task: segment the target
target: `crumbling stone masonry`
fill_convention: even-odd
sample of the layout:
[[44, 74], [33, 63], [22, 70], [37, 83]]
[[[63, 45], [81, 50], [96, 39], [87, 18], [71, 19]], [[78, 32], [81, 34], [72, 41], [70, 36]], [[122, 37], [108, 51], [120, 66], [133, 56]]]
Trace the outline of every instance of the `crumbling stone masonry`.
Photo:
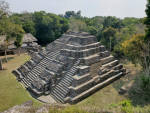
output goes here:
[[70, 32], [65, 34], [61, 37], [48, 45], [45, 50], [33, 54], [31, 60], [27, 62], [18, 69], [13, 71], [14, 75], [18, 78], [16, 79], [21, 82], [27, 89], [33, 93], [38, 96], [45, 95], [49, 95], [58, 102], [63, 103], [68, 103], [72, 104], [80, 101], [95, 92], [99, 89], [104, 87], [109, 84], [118, 79], [122, 76], [126, 74], [126, 71], [121, 64], [119, 64], [118, 60], [115, 60], [113, 56], [105, 49], [106, 48], [97, 41], [96, 37], [83, 32], [81, 33]]

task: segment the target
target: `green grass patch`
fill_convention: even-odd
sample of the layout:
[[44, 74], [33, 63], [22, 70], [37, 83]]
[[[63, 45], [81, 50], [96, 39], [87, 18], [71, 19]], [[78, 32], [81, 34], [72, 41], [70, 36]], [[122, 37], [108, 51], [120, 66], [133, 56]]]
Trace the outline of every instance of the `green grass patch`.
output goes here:
[[29, 59], [29, 56], [23, 54], [19, 56], [14, 56], [14, 58], [10, 60], [9, 61], [8, 63], [4, 64], [4, 68], [7, 70], [4, 70], [0, 71], [0, 112], [5, 110], [16, 105], [21, 104], [27, 101], [31, 100], [33, 101], [35, 106], [37, 105], [41, 105], [41, 103], [36, 100], [32, 98], [26, 90], [27, 89], [23, 88], [21, 84], [17, 81], [15, 77], [11, 72], [22, 64]]

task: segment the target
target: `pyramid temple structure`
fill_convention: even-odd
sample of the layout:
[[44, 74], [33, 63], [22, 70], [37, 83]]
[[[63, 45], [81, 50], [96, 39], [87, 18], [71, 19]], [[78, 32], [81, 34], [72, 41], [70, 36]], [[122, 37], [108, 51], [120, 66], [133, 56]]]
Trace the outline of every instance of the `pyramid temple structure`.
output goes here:
[[68, 103], [72, 104], [76, 103], [89, 96], [98, 90], [106, 86], [126, 74], [126, 69], [123, 68], [123, 65], [119, 64], [119, 61], [115, 59], [105, 47], [98, 42], [96, 37], [84, 32], [68, 32], [58, 39], [46, 46], [45, 50], [32, 54], [32, 58], [13, 72], [16, 77], [18, 81], [22, 83], [28, 91], [32, 92], [36, 96], [46, 95], [50, 95], [54, 100], [60, 103]]

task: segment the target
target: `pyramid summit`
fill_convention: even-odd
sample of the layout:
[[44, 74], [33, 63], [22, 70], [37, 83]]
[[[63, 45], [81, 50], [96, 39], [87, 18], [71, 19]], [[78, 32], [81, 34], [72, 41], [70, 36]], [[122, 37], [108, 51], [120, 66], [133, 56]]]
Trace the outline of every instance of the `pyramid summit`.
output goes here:
[[16, 76], [18, 81], [22, 83], [28, 90], [30, 92], [37, 96], [49, 95], [51, 97], [57, 102], [62, 103], [68, 103], [72, 104], [78, 102], [102, 88], [106, 86], [126, 74], [126, 71], [120, 63], [107, 51], [105, 47], [98, 42], [96, 37], [84, 32], [68, 32], [58, 39], [48, 45], [44, 50], [37, 53], [33, 53], [31, 59], [17, 69], [13, 71], [14, 75]]

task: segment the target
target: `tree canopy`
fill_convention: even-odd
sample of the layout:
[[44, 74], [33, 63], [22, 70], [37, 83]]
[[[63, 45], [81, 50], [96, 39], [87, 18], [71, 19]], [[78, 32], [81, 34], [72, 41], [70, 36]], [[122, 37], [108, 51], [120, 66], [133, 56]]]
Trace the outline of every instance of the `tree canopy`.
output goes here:
[[147, 17], [145, 19], [144, 23], [146, 26], [146, 38], [145, 36], [146, 40], [150, 40], [150, 0], [147, 0], [146, 10], [145, 10]]
[[38, 43], [42, 45], [45, 45], [53, 41], [59, 37], [65, 32], [67, 31], [69, 27], [68, 20], [63, 17], [55, 15], [56, 14], [47, 13], [44, 11], [40, 11], [38, 12], [30, 13], [26, 12], [19, 14], [16, 13], [10, 16], [10, 19], [15, 23], [22, 26], [22, 27], [26, 33], [30, 33], [34, 35], [38, 40]]

